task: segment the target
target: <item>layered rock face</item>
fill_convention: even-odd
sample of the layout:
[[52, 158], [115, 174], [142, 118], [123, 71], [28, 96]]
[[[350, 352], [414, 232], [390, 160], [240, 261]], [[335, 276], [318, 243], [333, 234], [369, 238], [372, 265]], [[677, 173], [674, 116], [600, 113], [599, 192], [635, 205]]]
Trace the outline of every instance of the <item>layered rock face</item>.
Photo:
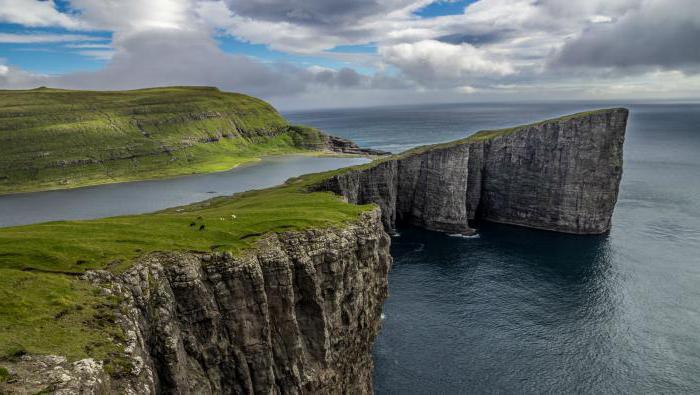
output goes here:
[[[102, 365], [88, 359], [68, 365], [63, 358], [52, 364], [60, 367], [60, 380], [42, 373], [50, 369], [44, 361], [27, 360], [24, 365], [36, 371], [31, 388], [49, 388], [58, 393], [279, 394], [316, 393], [339, 393], [368, 394], [373, 392], [372, 381], [373, 362], [371, 348], [380, 327], [382, 306], [387, 294], [387, 280], [392, 260], [389, 253], [390, 240], [382, 225], [380, 212], [376, 209], [361, 215], [357, 222], [344, 227], [272, 234], [264, 237], [256, 248], [241, 256], [224, 253], [211, 254], [170, 252], [149, 254], [120, 276], [101, 271], [87, 273], [88, 279], [125, 301], [118, 322], [127, 331], [126, 372], [115, 377], [102, 371]], [[93, 369], [86, 375], [84, 365]]]
[[622, 153], [628, 111], [624, 109], [610, 109], [579, 114], [507, 130], [484, 132], [460, 141], [412, 150], [377, 164], [339, 174], [320, 184], [317, 189], [335, 191], [357, 204], [376, 203], [382, 208], [384, 225], [390, 230], [398, 223], [407, 223], [438, 231], [468, 234], [473, 232], [468, 221], [477, 219], [577, 234], [599, 234], [609, 230], [622, 174]]

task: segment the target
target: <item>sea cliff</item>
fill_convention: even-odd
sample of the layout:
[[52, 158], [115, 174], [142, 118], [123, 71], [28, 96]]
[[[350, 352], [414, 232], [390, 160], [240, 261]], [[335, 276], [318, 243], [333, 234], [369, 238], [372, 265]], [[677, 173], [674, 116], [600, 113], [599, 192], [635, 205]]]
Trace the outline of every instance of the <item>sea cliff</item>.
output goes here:
[[65, 393], [117, 393], [128, 394], [161, 393], [199, 394], [204, 393], [352, 393], [363, 394], [372, 393], [372, 369], [371, 347], [379, 329], [382, 304], [387, 295], [387, 277], [391, 264], [388, 236], [383, 229], [377, 209], [361, 214], [357, 221], [342, 227], [270, 234], [259, 240], [255, 248], [236, 256], [226, 253], [165, 252], [149, 254], [137, 260], [129, 270], [118, 275], [105, 270], [88, 272], [84, 278], [102, 289], [104, 293], [122, 300], [113, 323], [125, 328], [124, 351], [119, 360], [119, 371], [106, 369], [102, 361], [83, 359], [69, 363], [65, 358], [25, 355], [13, 363], [5, 362], [18, 375], [18, 381], [4, 388], [8, 390]]
[[583, 113], [509, 129], [480, 132], [463, 140], [415, 149], [372, 164], [337, 174], [320, 183], [316, 190], [329, 190], [344, 196], [351, 202], [358, 204], [375, 203], [382, 207], [384, 225], [392, 231], [398, 222], [444, 232], [469, 234], [473, 232], [470, 221], [482, 220], [577, 234], [599, 234], [609, 230], [622, 174], [623, 143], [628, 113], [627, 109], [607, 109]]

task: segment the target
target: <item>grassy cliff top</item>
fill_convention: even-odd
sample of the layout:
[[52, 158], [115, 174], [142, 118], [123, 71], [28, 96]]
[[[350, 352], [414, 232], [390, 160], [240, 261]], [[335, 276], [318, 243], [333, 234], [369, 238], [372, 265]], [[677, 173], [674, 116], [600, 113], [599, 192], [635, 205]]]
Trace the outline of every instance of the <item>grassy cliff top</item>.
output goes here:
[[606, 113], [616, 111], [628, 111], [623, 108], [610, 108], [608, 109], [601, 109], [581, 112], [562, 116], [532, 123], [506, 128], [479, 131], [462, 139], [451, 141], [449, 142], [422, 146], [411, 149], [397, 155], [399, 157], [404, 157], [425, 152], [432, 150], [447, 148], [463, 144], [467, 144], [475, 142], [485, 141], [513, 134], [519, 131], [548, 124], [571, 121], [571, 120], [587, 118], [593, 115]]
[[405, 151], [397, 154], [382, 157], [369, 163], [358, 165], [323, 173], [312, 175], [307, 175], [306, 179], [314, 179], [316, 183], [321, 183], [324, 179], [355, 170], [362, 170], [372, 168], [382, 163], [394, 160], [398, 160], [430, 151], [445, 149], [465, 144], [486, 141], [513, 134], [533, 127], [537, 127], [546, 124], [550, 124], [585, 118], [594, 115], [617, 111], [629, 111], [624, 108], [610, 108], [608, 109], [601, 109], [576, 113], [536, 122], [502, 129], [484, 130], [476, 132], [464, 138], [447, 142], [420, 146]]
[[139, 256], [158, 251], [196, 251], [200, 252], [225, 251], [239, 254], [250, 248], [265, 234], [314, 228], [337, 227], [356, 220], [361, 213], [374, 207], [348, 204], [330, 192], [307, 192], [307, 187], [318, 180], [318, 175], [295, 179], [280, 187], [243, 193], [149, 214], [116, 217], [89, 221], [64, 221], [0, 229], [0, 333], [0, 367], [22, 352], [65, 355], [70, 358], [92, 357], [113, 362], [119, 359], [123, 334], [114, 321], [114, 314], [119, 309], [118, 300], [101, 295], [97, 289], [77, 277], [89, 269], [103, 269], [118, 273], [128, 269]]
[[289, 126], [284, 118], [269, 104], [259, 99], [241, 94], [224, 92], [208, 87], [168, 87], [114, 92], [98, 91], [78, 91], [43, 88], [20, 91], [0, 91], [0, 194], [65, 188], [106, 183], [226, 170], [264, 155], [291, 153], [308, 150], [309, 146], [305, 141], [309, 136]]

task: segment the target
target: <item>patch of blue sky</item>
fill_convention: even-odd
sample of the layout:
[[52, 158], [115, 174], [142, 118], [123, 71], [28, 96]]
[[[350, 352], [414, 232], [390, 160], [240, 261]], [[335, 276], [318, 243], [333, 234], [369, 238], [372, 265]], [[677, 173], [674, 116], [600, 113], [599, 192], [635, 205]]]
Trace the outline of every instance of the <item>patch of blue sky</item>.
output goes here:
[[359, 45], [343, 45], [337, 46], [329, 50], [328, 52], [347, 53], [352, 53], [369, 54], [376, 53], [377, 49], [376, 45], [372, 44], [363, 44]]
[[[317, 66], [338, 70], [347, 67], [351, 67], [360, 73], [369, 74], [373, 73], [374, 69], [367, 67], [358, 67], [355, 64], [334, 58], [333, 56], [311, 55], [287, 53], [270, 49], [266, 45], [249, 43], [229, 36], [218, 36], [219, 47], [224, 51], [230, 54], [244, 55], [252, 57], [264, 62], [279, 62], [292, 64], [302, 68]], [[353, 53], [364, 53], [362, 52], [350, 52]], [[328, 51], [331, 52], [340, 52], [338, 51]]]
[[89, 36], [89, 40], [82, 40], [58, 42], [12, 42], [8, 39], [0, 44], [0, 56], [4, 63], [35, 73], [46, 74], [60, 74], [78, 71], [95, 70], [103, 66], [105, 61], [81, 54], [78, 49], [69, 47], [68, 45], [85, 43], [96, 44], [110, 44], [112, 36], [110, 32], [82, 32], [71, 31], [61, 28], [52, 28], [30, 29], [16, 24], [0, 23], [0, 33], [15, 35], [40, 35], [44, 36], [59, 35], [70, 35]]
[[448, 15], [456, 15], [463, 14], [466, 7], [470, 4], [474, 3], [479, 0], [455, 0], [451, 1], [447, 0], [440, 0], [432, 3], [427, 6], [422, 8], [414, 13], [414, 15], [424, 18], [429, 18]]
[[57, 10], [62, 13], [69, 13], [73, 12], [73, 10], [70, 5], [70, 1], [68, 0], [54, 0], [54, 3]]
[[80, 54], [79, 52], [61, 45], [34, 44], [30, 45], [0, 44], [0, 58], [4, 58], [9, 65], [34, 73], [51, 75], [62, 74], [80, 71], [91, 71], [101, 69], [104, 65], [106, 60], [102, 60]]
[[9, 23], [0, 23], [0, 33], [21, 34], [69, 34], [84, 35], [93, 37], [96, 39], [111, 40], [112, 36], [112, 33], [108, 31], [82, 31], [70, 30], [59, 27], [28, 28], [22, 25]]

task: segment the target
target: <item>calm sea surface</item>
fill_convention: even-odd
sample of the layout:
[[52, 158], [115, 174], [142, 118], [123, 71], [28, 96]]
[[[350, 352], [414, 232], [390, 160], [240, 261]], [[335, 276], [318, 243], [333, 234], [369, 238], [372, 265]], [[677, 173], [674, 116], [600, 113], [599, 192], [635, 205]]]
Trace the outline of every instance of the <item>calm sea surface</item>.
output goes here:
[[[394, 268], [390, 274], [390, 296], [384, 307], [386, 317], [374, 350], [376, 391], [380, 394], [454, 393], [700, 393], [700, 105], [629, 105], [631, 116], [627, 132], [623, 181], [610, 235], [598, 236], [574, 236], [495, 225], [481, 226], [478, 239], [457, 238], [416, 229], [404, 229], [393, 241]], [[581, 110], [612, 106], [606, 103], [514, 105], [449, 105], [285, 113], [294, 122], [315, 126], [370, 147], [397, 152], [418, 145], [457, 139], [480, 129], [514, 125]]]

